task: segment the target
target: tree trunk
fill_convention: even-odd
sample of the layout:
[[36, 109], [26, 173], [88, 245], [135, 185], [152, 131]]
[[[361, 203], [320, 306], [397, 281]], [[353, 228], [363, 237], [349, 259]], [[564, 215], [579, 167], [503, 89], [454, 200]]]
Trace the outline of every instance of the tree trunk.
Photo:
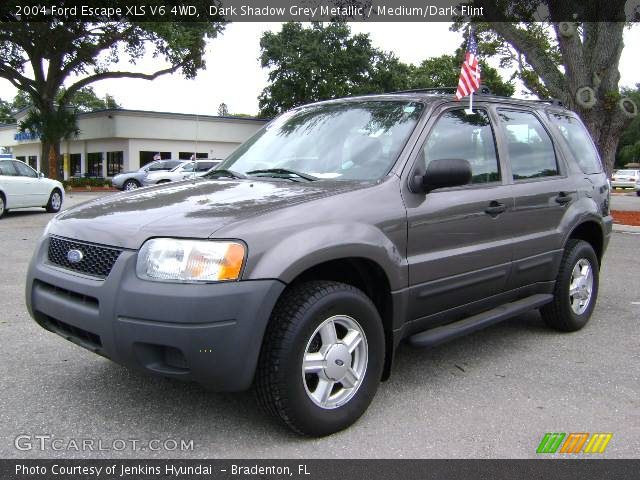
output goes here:
[[40, 171], [52, 179], [62, 180], [59, 174], [59, 167], [60, 155], [59, 153], [60, 147], [59, 143], [43, 141], [42, 143]]

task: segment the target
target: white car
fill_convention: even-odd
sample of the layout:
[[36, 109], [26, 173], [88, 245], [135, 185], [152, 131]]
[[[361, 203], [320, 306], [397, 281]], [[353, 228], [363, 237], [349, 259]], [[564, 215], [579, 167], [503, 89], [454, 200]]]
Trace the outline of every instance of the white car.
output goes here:
[[180, 181], [195, 177], [199, 177], [203, 175], [212, 168], [219, 164], [222, 160], [218, 160], [202, 159], [204, 160], [189, 161], [185, 161], [170, 171], [150, 172], [146, 175], [144, 177], [142, 181], [144, 186], [148, 186], [175, 181]]
[[614, 172], [612, 176], [611, 184], [613, 188], [634, 188], [637, 182], [640, 178], [640, 170], [634, 169], [622, 169]]
[[55, 213], [61, 210], [64, 198], [64, 187], [59, 181], [46, 178], [24, 162], [13, 159], [0, 159], [0, 218], [10, 209], [37, 207], [45, 208], [48, 213]]

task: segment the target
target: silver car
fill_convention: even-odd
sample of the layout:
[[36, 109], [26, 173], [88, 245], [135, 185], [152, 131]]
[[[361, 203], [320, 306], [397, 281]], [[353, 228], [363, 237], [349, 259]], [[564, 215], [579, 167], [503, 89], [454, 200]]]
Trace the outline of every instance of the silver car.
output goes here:
[[181, 181], [189, 178], [201, 176], [212, 168], [218, 165], [222, 161], [218, 159], [201, 159], [203, 160], [187, 161], [183, 161], [173, 169], [169, 171], [165, 171], [151, 172], [143, 178], [143, 185], [147, 186], [175, 181]]
[[173, 169], [183, 162], [180, 160], [156, 160], [142, 167], [138, 171], [123, 172], [113, 177], [112, 182], [113, 187], [123, 190], [134, 190], [142, 186], [143, 186], [143, 180], [146, 175], [153, 172], [165, 172]]

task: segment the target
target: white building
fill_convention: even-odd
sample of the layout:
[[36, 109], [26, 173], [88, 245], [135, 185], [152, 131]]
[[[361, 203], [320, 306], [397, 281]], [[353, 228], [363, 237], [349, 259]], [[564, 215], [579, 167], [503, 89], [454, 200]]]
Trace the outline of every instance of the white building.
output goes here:
[[[135, 170], [149, 162], [159, 153], [163, 159], [190, 159], [194, 153], [199, 158], [210, 158], [223, 159], [265, 124], [265, 120], [253, 118], [210, 116], [118, 109], [78, 114], [79, 136], [61, 143], [61, 154], [64, 160], [59, 163], [65, 179], [71, 176], [111, 177], [121, 171]], [[0, 147], [8, 148], [15, 158], [28, 162], [35, 170], [40, 170], [41, 145], [39, 139], [27, 134], [18, 132], [17, 125], [0, 125]], [[17, 117], [18, 124], [27, 111], [23, 111]]]

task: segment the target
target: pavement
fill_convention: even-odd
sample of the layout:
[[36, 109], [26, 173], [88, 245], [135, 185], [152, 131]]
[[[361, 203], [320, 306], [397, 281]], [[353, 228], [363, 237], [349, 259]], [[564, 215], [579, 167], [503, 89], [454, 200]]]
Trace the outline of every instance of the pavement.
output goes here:
[[[613, 432], [612, 439], [601, 458], [639, 458], [640, 449], [640, 269], [638, 263], [640, 236], [615, 231], [603, 265], [598, 303], [590, 323], [580, 332], [564, 334], [547, 329], [536, 311], [430, 350], [413, 349], [405, 345], [399, 350], [390, 380], [382, 384], [371, 406], [359, 422], [345, 431], [323, 439], [302, 439], [261, 414], [250, 393], [232, 394], [211, 393], [196, 385], [137, 374], [76, 346], [38, 327], [29, 317], [24, 306], [24, 276], [35, 244], [51, 214], [15, 211], [0, 220], [0, 297], [3, 303], [0, 312], [0, 458], [522, 458], [532, 458], [545, 432]], [[67, 197], [67, 207], [98, 195], [80, 193]], [[83, 440], [90, 440], [95, 449], [82, 451], [77, 448]], [[160, 440], [161, 450], [149, 449], [151, 440]]]

